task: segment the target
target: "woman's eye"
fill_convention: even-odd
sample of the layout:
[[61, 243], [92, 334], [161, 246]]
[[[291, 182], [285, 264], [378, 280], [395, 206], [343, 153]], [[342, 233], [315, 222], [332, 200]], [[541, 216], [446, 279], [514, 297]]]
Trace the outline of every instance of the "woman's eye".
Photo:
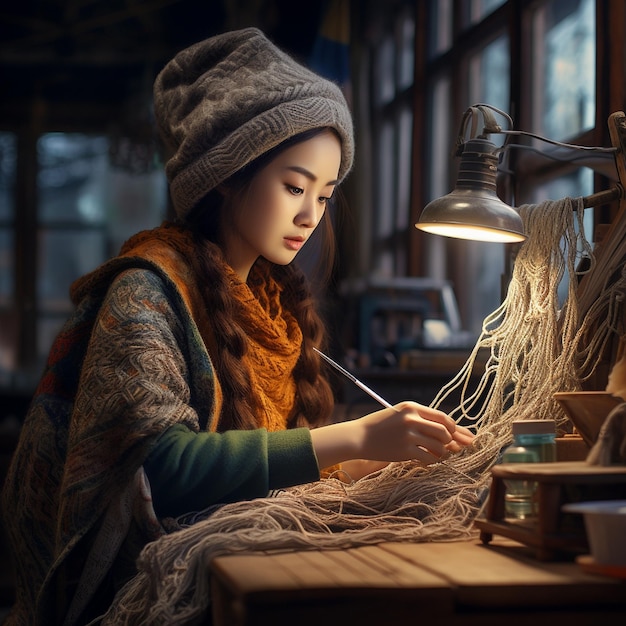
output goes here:
[[304, 191], [303, 189], [295, 186], [287, 185], [288, 190], [294, 195], [301, 195]]

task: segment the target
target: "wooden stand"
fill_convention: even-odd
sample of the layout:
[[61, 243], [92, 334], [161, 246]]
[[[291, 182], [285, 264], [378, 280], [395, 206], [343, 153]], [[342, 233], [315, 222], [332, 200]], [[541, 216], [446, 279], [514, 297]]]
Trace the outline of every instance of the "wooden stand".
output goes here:
[[[615, 466], [603, 467], [590, 465], [583, 461], [529, 464], [503, 464], [492, 467], [492, 483], [485, 511], [485, 517], [477, 519], [475, 524], [481, 530], [480, 540], [487, 545], [496, 533], [535, 548], [538, 560], [553, 560], [563, 553], [586, 553], [589, 549], [581, 515], [566, 514], [561, 511], [562, 505], [571, 502], [609, 500], [626, 498], [626, 466]], [[537, 486], [535, 494], [537, 514], [526, 520], [509, 519], [505, 514], [505, 480], [522, 480], [535, 482]]]

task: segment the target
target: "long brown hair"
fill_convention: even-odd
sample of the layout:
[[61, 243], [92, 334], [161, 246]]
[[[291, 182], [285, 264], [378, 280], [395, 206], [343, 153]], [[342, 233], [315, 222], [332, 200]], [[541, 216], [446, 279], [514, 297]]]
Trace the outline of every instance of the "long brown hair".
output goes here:
[[[233, 300], [221, 267], [224, 262], [220, 232], [225, 201], [223, 193], [214, 189], [194, 209], [186, 219], [186, 224], [193, 231], [199, 253], [190, 260], [198, 276], [202, 295], [214, 325], [218, 353], [215, 365], [223, 393], [223, 407], [219, 426], [220, 430], [256, 428], [257, 422], [250, 381], [245, 370], [241, 366], [241, 359], [247, 348], [246, 334], [242, 328], [232, 320]], [[320, 358], [314, 351], [314, 346], [323, 349], [326, 331], [307, 277], [295, 262], [285, 266], [276, 265], [260, 258], [256, 264], [267, 264], [267, 271], [283, 288], [281, 297], [283, 304], [294, 316], [302, 331], [303, 339], [301, 353], [293, 373], [296, 386], [296, 402], [287, 420], [288, 427], [320, 425], [329, 421], [334, 403], [333, 391], [322, 372]], [[309, 139], [330, 129], [321, 128], [311, 130], [291, 138], [240, 170], [222, 185], [226, 189], [231, 189], [237, 193], [244, 193], [255, 175], [282, 151], [295, 144]], [[328, 209], [317, 227], [322, 229], [320, 260], [326, 263], [325, 276], [329, 276], [335, 256], [335, 238]]]

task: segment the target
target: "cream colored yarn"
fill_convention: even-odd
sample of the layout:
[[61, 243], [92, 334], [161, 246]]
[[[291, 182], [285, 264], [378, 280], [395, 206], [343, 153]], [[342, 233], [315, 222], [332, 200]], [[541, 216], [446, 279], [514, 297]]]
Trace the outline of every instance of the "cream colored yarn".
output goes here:
[[[594, 367], [594, 359], [615, 331], [613, 312], [620, 287], [601, 298], [590, 309], [584, 324], [579, 320], [576, 293], [576, 270], [582, 255], [589, 258], [594, 269], [593, 251], [582, 234], [582, 201], [567, 199], [519, 208], [529, 238], [518, 251], [508, 292], [502, 305], [485, 320], [481, 334], [464, 367], [432, 402], [436, 406], [452, 393], [461, 391], [461, 402], [452, 416], [475, 427], [477, 435], [474, 445], [446, 462], [426, 467], [410, 462], [392, 464], [371, 476], [348, 485], [334, 478], [282, 491], [274, 497], [226, 505], [197, 522], [146, 546], [139, 559], [139, 574], [119, 593], [103, 624], [198, 624], [209, 610], [208, 562], [219, 554], [247, 551], [311, 549], [337, 549], [386, 541], [446, 541], [474, 537], [473, 523], [485, 498], [489, 486], [491, 466], [497, 462], [500, 450], [511, 441], [511, 420], [556, 418], [561, 425], [567, 420], [552, 397], [553, 392], [580, 388], [581, 378]], [[475, 390], [470, 387], [470, 375], [480, 352], [488, 355], [486, 367]], [[568, 299], [560, 305], [556, 288], [565, 274], [569, 279]]]

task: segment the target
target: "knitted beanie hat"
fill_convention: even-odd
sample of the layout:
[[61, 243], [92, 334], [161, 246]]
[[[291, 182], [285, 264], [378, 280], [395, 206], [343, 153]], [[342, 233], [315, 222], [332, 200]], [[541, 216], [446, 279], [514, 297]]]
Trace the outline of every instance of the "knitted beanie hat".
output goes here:
[[343, 179], [352, 166], [354, 147], [351, 113], [339, 87], [304, 67], [274, 45], [255, 27], [218, 35], [196, 44], [180, 52], [162, 69], [154, 84], [154, 101], [156, 120], [162, 139], [172, 155], [165, 167], [175, 211], [182, 219], [209, 192], [241, 168], [290, 137], [313, 128], [332, 127], [339, 133], [342, 145], [342, 157], [338, 179]]

